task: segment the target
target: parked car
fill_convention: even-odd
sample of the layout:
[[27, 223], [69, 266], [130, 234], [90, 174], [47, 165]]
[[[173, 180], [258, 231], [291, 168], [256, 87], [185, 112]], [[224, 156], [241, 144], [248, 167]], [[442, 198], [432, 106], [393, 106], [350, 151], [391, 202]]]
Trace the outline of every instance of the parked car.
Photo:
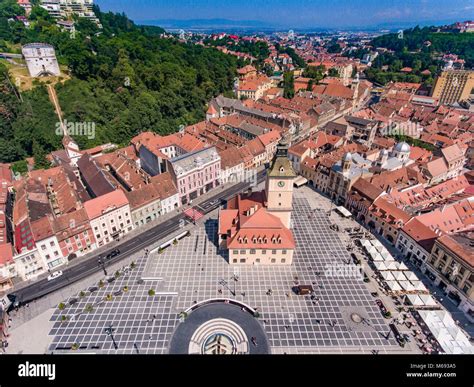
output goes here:
[[63, 272], [61, 271], [58, 271], [54, 272], [48, 276], [47, 280], [50, 281], [55, 279], [61, 276], [62, 276]]
[[108, 259], [110, 259], [120, 254], [120, 250], [118, 249], [116, 249], [112, 251], [105, 257]]

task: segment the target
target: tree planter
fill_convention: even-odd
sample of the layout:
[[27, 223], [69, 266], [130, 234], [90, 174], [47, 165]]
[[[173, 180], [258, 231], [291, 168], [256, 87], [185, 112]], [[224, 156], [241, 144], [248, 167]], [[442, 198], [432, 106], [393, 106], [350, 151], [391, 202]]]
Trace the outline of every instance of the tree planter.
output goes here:
[[61, 302], [61, 303], [58, 304], [58, 309], [62, 311], [63, 310], [65, 309], [65, 304]]
[[128, 292], [129, 291], [129, 287], [128, 286], [124, 286], [123, 288], [123, 292]]
[[154, 289], [150, 289], [148, 292], [149, 297], [150, 296], [154, 296], [156, 294]]
[[73, 350], [75, 350], [79, 349], [79, 344], [75, 343], [71, 346], [72, 351]]
[[111, 294], [107, 294], [106, 299], [108, 301], [112, 301], [113, 300], [113, 296]]
[[104, 283], [101, 279], [98, 284], [99, 288], [103, 288], [104, 287]]

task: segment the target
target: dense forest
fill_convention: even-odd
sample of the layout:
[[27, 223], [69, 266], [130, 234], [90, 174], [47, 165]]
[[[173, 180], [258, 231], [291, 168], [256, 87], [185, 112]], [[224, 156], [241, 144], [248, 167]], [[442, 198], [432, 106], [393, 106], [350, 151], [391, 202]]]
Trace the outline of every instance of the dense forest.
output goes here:
[[[14, 0], [2, 0], [0, 7], [0, 50], [19, 50], [19, 44], [34, 42], [45, 42], [54, 45], [60, 64], [70, 71], [71, 80], [55, 85], [65, 120], [72, 122], [93, 122], [96, 129], [96, 136], [74, 136], [81, 148], [91, 147], [106, 142], [127, 144], [131, 137], [143, 130], [149, 130], [164, 134], [176, 131], [179, 125], [194, 123], [204, 118], [205, 105], [210, 98], [224, 92], [231, 90], [237, 67], [237, 59], [211, 48], [181, 43], [174, 39], [160, 39], [161, 28], [137, 26], [123, 14], [102, 13], [96, 6], [95, 11], [103, 27], [99, 29], [94, 23], [84, 19], [76, 20], [76, 31], [74, 35], [61, 30], [42, 8], [34, 7], [30, 17], [31, 25], [28, 29], [20, 22], [7, 20], [21, 13]], [[18, 98], [7, 75], [7, 63], [3, 61], [0, 65], [0, 127], [2, 134], [0, 141], [0, 161], [11, 162], [33, 155], [37, 160], [42, 159], [45, 153], [59, 148], [61, 139], [55, 133], [56, 118], [45, 87], [38, 84], [33, 90], [21, 93], [23, 103]]]
[[403, 35], [399, 38], [398, 34], [389, 34], [380, 36], [373, 39], [371, 43], [374, 47], [384, 47], [399, 53], [410, 51], [415, 51], [419, 50], [424, 53], [434, 54], [439, 53], [449, 53], [456, 54], [466, 60], [466, 67], [474, 67], [474, 33], [437, 32], [437, 27], [417, 27], [403, 31]]
[[[371, 68], [366, 71], [368, 79], [382, 85], [390, 81], [397, 81], [422, 83], [427, 87], [432, 86], [435, 78], [441, 67], [440, 54], [445, 53], [457, 54], [466, 61], [466, 68], [474, 67], [474, 35], [449, 32], [436, 32], [437, 28], [433, 27], [415, 28], [404, 30], [402, 35], [396, 34], [388, 34], [374, 38], [370, 44], [374, 47], [384, 47], [394, 52], [380, 54], [374, 61]], [[359, 50], [350, 56], [361, 58], [368, 51], [364, 50]], [[410, 67], [413, 71], [409, 73], [399, 71], [405, 67]], [[429, 73], [423, 72], [429, 69]]]

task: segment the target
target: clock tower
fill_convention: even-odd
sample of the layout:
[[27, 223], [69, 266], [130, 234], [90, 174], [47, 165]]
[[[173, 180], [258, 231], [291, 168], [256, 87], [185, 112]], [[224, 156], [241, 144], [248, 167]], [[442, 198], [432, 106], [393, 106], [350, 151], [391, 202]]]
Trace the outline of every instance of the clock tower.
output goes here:
[[267, 206], [267, 211], [280, 219], [285, 227], [290, 228], [290, 223], [292, 208], [293, 184], [294, 180], [297, 176], [288, 157], [288, 144], [284, 139], [278, 144], [276, 154], [271, 165], [267, 172], [266, 188]]

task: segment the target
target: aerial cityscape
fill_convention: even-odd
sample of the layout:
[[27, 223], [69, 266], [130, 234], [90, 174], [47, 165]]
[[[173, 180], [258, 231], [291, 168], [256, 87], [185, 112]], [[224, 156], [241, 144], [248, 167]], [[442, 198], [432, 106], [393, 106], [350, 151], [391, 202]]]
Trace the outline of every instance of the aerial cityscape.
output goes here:
[[[334, 9], [319, 1], [231, 2], [156, 1], [60, 0], [1, 0], [0, 5], [0, 350], [0, 363], [10, 355], [54, 354], [125, 355], [205, 354], [316, 355], [473, 355], [474, 319], [474, 6], [468, 2], [418, 1], [419, 11], [392, 1], [334, 1]], [[446, 372], [440, 378], [447, 382], [457, 374]]]

